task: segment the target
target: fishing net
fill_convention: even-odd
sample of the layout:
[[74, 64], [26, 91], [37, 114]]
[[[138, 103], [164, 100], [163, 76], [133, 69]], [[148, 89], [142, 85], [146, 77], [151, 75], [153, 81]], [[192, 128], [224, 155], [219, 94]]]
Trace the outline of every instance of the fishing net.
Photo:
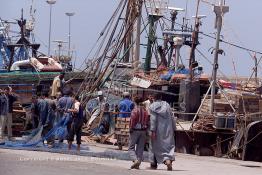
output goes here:
[[58, 140], [62, 140], [65, 139], [68, 133], [67, 129], [67, 125], [70, 120], [71, 117], [70, 114], [66, 114], [46, 135], [42, 136], [42, 134], [44, 127], [42, 126], [39, 127], [33, 130], [32, 130], [31, 134], [24, 139], [25, 140], [13, 141], [5, 141], [4, 146], [11, 147], [35, 147], [44, 146], [44, 141], [49, 139], [52, 137], [54, 137], [58, 139]]

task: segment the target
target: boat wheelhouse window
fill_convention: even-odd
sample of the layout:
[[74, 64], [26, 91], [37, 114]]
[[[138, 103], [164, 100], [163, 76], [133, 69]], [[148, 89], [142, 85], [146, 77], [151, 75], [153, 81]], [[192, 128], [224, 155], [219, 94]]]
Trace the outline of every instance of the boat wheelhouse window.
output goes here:
[[25, 71], [26, 71], [29, 72], [27, 71], [36, 72], [35, 68], [31, 65], [22, 65], [24, 66], [19, 66], [20, 71], [24, 72]]

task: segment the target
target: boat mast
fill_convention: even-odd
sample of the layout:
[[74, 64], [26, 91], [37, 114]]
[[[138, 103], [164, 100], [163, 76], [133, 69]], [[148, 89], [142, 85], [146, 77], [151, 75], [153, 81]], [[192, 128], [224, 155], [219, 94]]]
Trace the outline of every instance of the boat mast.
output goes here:
[[167, 2], [164, 0], [158, 0], [150, 1], [152, 0], [147, 0], [146, 3], [147, 8], [149, 15], [148, 14], [149, 26], [149, 31], [147, 44], [146, 59], [145, 57], [144, 72], [149, 75], [151, 67], [152, 49], [154, 43], [156, 38], [155, 35], [156, 31], [155, 24], [163, 15], [163, 10], [166, 10], [167, 8]]
[[[130, 56], [133, 52], [132, 53], [133, 46], [130, 50], [129, 48], [133, 40], [133, 33], [135, 32], [132, 32], [134, 28], [134, 24], [132, 23], [136, 17], [137, 13], [137, 5], [136, 1], [132, 0], [128, 0], [128, 3], [126, 8], [125, 25], [126, 29], [129, 30], [128, 35], [126, 37], [124, 47], [124, 51], [127, 51], [127, 53], [124, 58], [123, 62], [128, 63], [132, 61], [131, 59], [130, 61]], [[133, 25], [130, 27], [128, 26]], [[132, 57], [131, 58], [132, 60]]]
[[192, 36], [192, 40], [190, 53], [189, 62], [190, 76], [190, 80], [192, 81], [194, 76], [193, 69], [193, 64], [195, 61], [195, 50], [198, 44], [198, 36], [200, 24], [200, 19], [198, 14], [199, 10], [199, 8], [200, 0], [198, 0], [197, 5], [196, 13], [195, 18], [194, 31], [193, 29]]
[[134, 64], [134, 68], [137, 69], [139, 64], [140, 52], [140, 41], [141, 27], [142, 11], [143, 0], [138, 0], [137, 5], [138, 12], [136, 31], [136, 40], [135, 51]]
[[[167, 66], [170, 67], [173, 55], [174, 50], [175, 48], [175, 57], [176, 55], [174, 66], [175, 64], [175, 69], [176, 71], [180, 61], [180, 48], [183, 46], [184, 42], [185, 35], [183, 34], [183, 30], [181, 34], [179, 33], [177, 33], [177, 31], [175, 28], [175, 24], [177, 16], [180, 11], [184, 11], [185, 10], [181, 8], [171, 7], [169, 5], [168, 9], [170, 10], [171, 18], [171, 26], [170, 30], [167, 30], [163, 32], [164, 40], [164, 47], [167, 53], [168, 52], [169, 52], [168, 57]], [[168, 45], [168, 41], [170, 45], [169, 50], [167, 45], [167, 43]]]
[[228, 12], [229, 12], [229, 6], [225, 6], [225, 1], [223, 0], [221, 0], [219, 5], [214, 7], [213, 11], [215, 12], [216, 16], [215, 27], [217, 30], [216, 40], [216, 44], [214, 58], [213, 69], [212, 76], [212, 80], [211, 97], [211, 107], [210, 109], [212, 115], [214, 111], [214, 100], [215, 98], [216, 82], [217, 75], [218, 63], [219, 45], [220, 41], [220, 35], [222, 27], [222, 25], [223, 15]]
[[152, 49], [153, 44], [155, 39], [155, 33], [154, 26], [156, 21], [158, 21], [159, 17], [159, 16], [151, 14], [149, 14], [149, 33], [147, 45], [146, 57], [145, 62], [144, 71], [147, 73], [149, 73], [151, 68]]
[[[177, 10], [173, 10], [169, 13], [171, 13], [171, 31], [174, 31], [175, 29], [175, 23], [178, 13], [178, 11]], [[170, 52], [168, 56], [168, 67], [170, 66], [172, 57], [173, 55], [174, 47], [174, 43], [172, 40], [170, 43]]]

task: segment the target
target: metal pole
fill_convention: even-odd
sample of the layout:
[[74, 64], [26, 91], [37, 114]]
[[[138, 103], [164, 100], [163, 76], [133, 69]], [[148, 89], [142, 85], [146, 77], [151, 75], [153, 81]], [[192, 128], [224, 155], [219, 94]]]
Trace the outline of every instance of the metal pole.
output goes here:
[[69, 17], [69, 22], [68, 26], [69, 24], [68, 29], [69, 27], [68, 31], [69, 29], [68, 38], [68, 58], [72, 57], [71, 56], [71, 17], [76, 13], [72, 12], [68, 12], [64, 13]]
[[60, 54], [61, 56], [61, 51], [62, 43], [58, 43], [58, 58], [61, 63]]
[[140, 41], [141, 29], [141, 25], [142, 9], [143, 1], [141, 0], [139, 0], [138, 4], [139, 8], [138, 6], [138, 13], [140, 14], [138, 14], [136, 30], [137, 34], [136, 32], [136, 44], [135, 49], [136, 47], [135, 51], [134, 66], [134, 68], [138, 68], [140, 53]]
[[[178, 13], [177, 11], [172, 11], [171, 14], [171, 22], [172, 20], [171, 25], [171, 31], [174, 31], [176, 18]], [[168, 58], [168, 66], [170, 66], [172, 57], [173, 55], [174, 46], [174, 42], [172, 40], [170, 43], [170, 52]], [[179, 49], [175, 52], [178, 52], [175, 54], [179, 54], [179, 51], [177, 51], [181, 48], [177, 48]]]
[[[229, 7], [228, 6], [224, 6], [223, 1], [224, 0], [221, 0], [220, 5], [221, 6], [214, 6], [214, 11], [216, 15], [216, 21], [215, 28], [217, 28], [216, 43], [214, 58], [213, 70], [212, 75], [212, 81], [215, 82], [216, 82], [217, 73], [218, 65], [218, 57], [219, 51], [220, 35], [222, 27], [222, 15], [229, 11]], [[212, 115], [214, 111], [214, 101], [215, 97], [216, 83], [214, 83], [212, 84], [211, 93], [211, 106], [210, 111]]]
[[256, 86], [257, 88], [259, 84], [258, 81], [258, 70], [257, 65], [258, 67], [258, 61], [256, 56], [254, 56], [255, 64], [255, 69], [254, 67], [255, 74], [255, 78]]
[[152, 49], [152, 46], [155, 41], [155, 35], [154, 26], [155, 22], [161, 17], [154, 15], [149, 15], [149, 33], [147, 47], [145, 63], [144, 68], [145, 73], [149, 74], [149, 72], [151, 68]]
[[52, 13], [52, 4], [50, 4], [50, 14], [49, 18], [50, 16], [49, 21], [49, 38], [48, 51], [48, 56], [50, 56], [50, 50], [51, 36], [51, 29], [52, 17], [51, 19]]
[[68, 38], [69, 36], [69, 42], [68, 40], [69, 44], [68, 53], [68, 57], [70, 58], [71, 53], [70, 55], [71, 49], [71, 16], [69, 16], [69, 33]]
[[48, 50], [48, 56], [50, 56], [50, 51], [51, 37], [51, 29], [52, 25], [51, 27], [52, 21], [52, 5], [56, 3], [56, 0], [47, 0], [46, 2], [50, 5], [50, 9], [49, 22], [49, 35]]

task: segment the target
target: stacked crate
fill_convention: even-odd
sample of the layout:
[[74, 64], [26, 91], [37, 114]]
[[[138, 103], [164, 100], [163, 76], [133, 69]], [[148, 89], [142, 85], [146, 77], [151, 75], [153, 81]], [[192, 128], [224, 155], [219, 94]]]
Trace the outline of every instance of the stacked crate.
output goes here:
[[[229, 101], [234, 108], [235, 108], [237, 113], [239, 114], [256, 113], [261, 111], [262, 110], [262, 106], [261, 97], [258, 95], [248, 94], [241, 92], [238, 91], [234, 92], [227, 92], [227, 97], [227, 99], [223, 95], [217, 96], [214, 102], [214, 112], [220, 112], [224, 113], [233, 112], [233, 111], [230, 105], [227, 100], [229, 100]], [[210, 112], [211, 102], [210, 98], [207, 98], [204, 102], [200, 110], [199, 115], [199, 116], [203, 115], [211, 113]]]
[[237, 104], [238, 108], [238, 113], [254, 113], [259, 112], [259, 103], [260, 99], [258, 98], [239, 98], [237, 102], [238, 106]]
[[117, 143], [120, 149], [122, 149], [122, 146], [128, 146], [129, 142], [129, 132], [130, 118], [122, 118], [118, 117], [117, 119], [116, 117], [115, 133], [116, 139], [117, 139]]
[[[260, 112], [262, 112], [262, 101], [260, 95], [253, 94], [242, 91], [239, 91], [236, 90], [232, 91], [227, 91], [226, 94], [226, 99], [224, 95], [217, 95], [214, 102], [214, 112], [217, 113], [232, 113], [233, 111], [229, 103], [228, 104], [228, 100], [235, 109], [236, 111], [236, 115], [239, 116], [244, 116], [240, 118], [247, 121], [247, 122], [254, 121], [261, 119], [261, 115]], [[203, 104], [199, 112], [199, 118], [195, 125], [194, 129], [205, 128], [205, 126], [211, 126], [210, 123], [214, 120], [210, 112], [211, 105], [211, 101], [210, 97], [207, 97], [203, 103]], [[210, 127], [207, 129], [211, 129]]]
[[[195, 130], [214, 131], [215, 129], [214, 127], [215, 119], [213, 115], [212, 116], [210, 112], [211, 106], [211, 100], [209, 96], [203, 103], [198, 115], [199, 117], [199, 119], [195, 123], [193, 127]], [[214, 112], [217, 113], [232, 113], [233, 111], [233, 110], [229, 104], [226, 99], [221, 98], [221, 96], [217, 95], [214, 101]], [[235, 106], [235, 102], [230, 100], [230, 104], [231, 103], [234, 108]]]
[[[232, 108], [231, 107], [226, 99], [219, 95], [216, 95], [214, 102], [214, 112], [225, 112], [223, 113], [233, 112]], [[211, 102], [211, 101], [210, 97], [207, 97], [203, 103], [201, 108], [199, 112], [199, 116], [200, 118], [210, 114]], [[234, 101], [230, 99], [229, 100], [233, 107], [235, 107], [235, 101]]]
[[26, 129], [26, 119], [27, 121], [26, 115], [26, 111], [22, 106], [20, 103], [16, 102], [16, 104], [15, 102], [13, 106], [12, 121], [12, 126], [13, 130], [12, 131], [14, 136], [21, 136], [22, 132]]

